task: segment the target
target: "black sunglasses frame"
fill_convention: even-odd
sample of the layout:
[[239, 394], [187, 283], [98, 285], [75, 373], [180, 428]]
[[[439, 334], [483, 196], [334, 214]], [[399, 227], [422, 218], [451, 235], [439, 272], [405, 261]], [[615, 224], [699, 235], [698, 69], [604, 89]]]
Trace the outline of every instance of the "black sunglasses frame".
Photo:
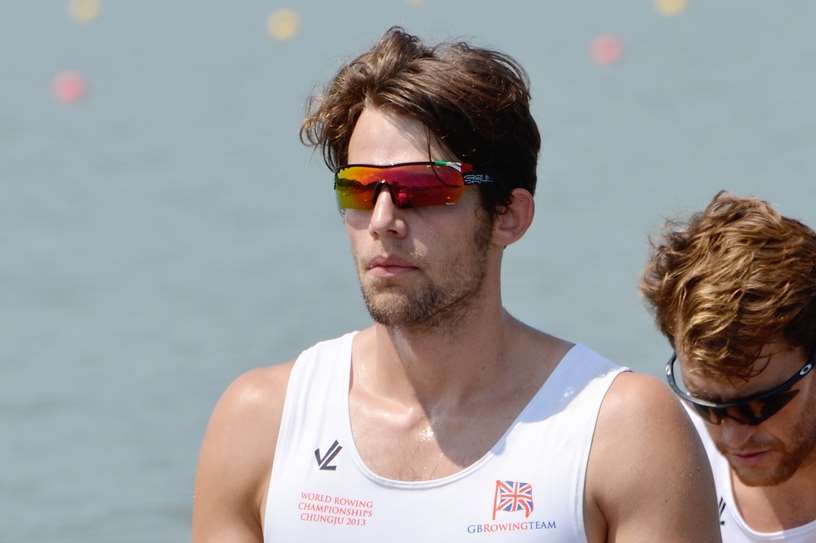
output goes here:
[[[816, 366], [816, 349], [814, 349], [802, 367], [786, 381], [770, 389], [725, 402], [714, 402], [698, 398], [686, 391], [680, 389], [676, 381], [674, 367], [677, 357], [676, 353], [673, 353], [666, 366], [667, 383], [676, 395], [693, 406], [703, 417], [707, 421], [716, 425], [721, 424], [723, 419], [729, 418], [743, 424], [754, 426], [759, 425], [782, 409], [797, 394], [798, 390], [793, 391], [769, 413], [763, 409], [762, 415], [757, 416], [752, 409], [748, 406], [749, 402], [767, 402], [771, 400], [778, 399], [787, 392], [800, 380], [809, 374]], [[744, 417], [741, 418], [734, 416], [729, 410], [734, 410]]]

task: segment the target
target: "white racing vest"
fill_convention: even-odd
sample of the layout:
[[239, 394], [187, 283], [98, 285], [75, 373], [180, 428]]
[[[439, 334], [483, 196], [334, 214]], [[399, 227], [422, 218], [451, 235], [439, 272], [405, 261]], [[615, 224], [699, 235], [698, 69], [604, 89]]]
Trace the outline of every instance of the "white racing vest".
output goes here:
[[453, 475], [428, 481], [404, 481], [388, 479], [373, 473], [362, 461], [353, 441], [348, 406], [353, 332], [337, 339], [322, 342], [303, 352], [294, 364], [287, 389], [264, 514], [264, 538], [267, 543], [384, 542], [390, 543], [491, 541], [571, 543], [586, 541], [584, 526], [584, 483], [590, 447], [601, 402], [616, 375], [625, 371], [582, 345], [574, 345], [500, 439], [481, 459]]
[[723, 543], [740, 543], [773, 542], [784, 541], [788, 543], [816, 543], [816, 520], [788, 530], [766, 533], [758, 532], [749, 527], [737, 508], [733, 493], [731, 470], [727, 460], [716, 448], [705, 426], [704, 421], [683, 402], [703, 443], [712, 468], [716, 490], [719, 510], [721, 534]]

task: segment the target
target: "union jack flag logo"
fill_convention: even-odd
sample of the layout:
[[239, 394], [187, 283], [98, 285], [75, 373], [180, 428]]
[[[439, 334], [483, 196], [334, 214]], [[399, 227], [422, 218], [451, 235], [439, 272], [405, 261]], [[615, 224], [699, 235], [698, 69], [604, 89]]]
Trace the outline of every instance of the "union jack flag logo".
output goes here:
[[493, 520], [495, 520], [497, 511], [505, 511], [512, 512], [523, 510], [527, 519], [533, 510], [533, 495], [532, 486], [528, 483], [513, 481], [497, 481], [494, 495], [493, 510]]

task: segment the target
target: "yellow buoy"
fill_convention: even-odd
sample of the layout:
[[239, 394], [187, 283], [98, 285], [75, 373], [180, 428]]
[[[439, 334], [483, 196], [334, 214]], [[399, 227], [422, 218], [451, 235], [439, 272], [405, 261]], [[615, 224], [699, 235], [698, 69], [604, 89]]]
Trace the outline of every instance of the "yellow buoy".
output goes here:
[[69, 14], [76, 21], [84, 23], [90, 22], [98, 17], [100, 9], [100, 4], [99, 0], [70, 0], [69, 5]]
[[677, 15], [687, 8], [687, 0], [657, 0], [656, 4], [659, 12], [664, 15], [669, 16]]
[[293, 38], [298, 32], [300, 28], [300, 18], [297, 12], [292, 9], [286, 8], [275, 11], [268, 17], [267, 24], [267, 33], [272, 38], [283, 41]]

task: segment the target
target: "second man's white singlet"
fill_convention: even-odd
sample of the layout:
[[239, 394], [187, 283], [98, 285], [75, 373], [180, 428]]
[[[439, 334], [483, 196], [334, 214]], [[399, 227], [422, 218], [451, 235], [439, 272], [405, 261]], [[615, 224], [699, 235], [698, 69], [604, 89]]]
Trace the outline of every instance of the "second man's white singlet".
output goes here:
[[475, 463], [448, 477], [425, 481], [397, 481], [378, 476], [366, 467], [356, 450], [351, 431], [348, 404], [353, 332], [340, 338], [320, 343], [300, 354], [293, 368], [287, 390], [264, 514], [264, 538], [268, 543], [367, 543], [463, 542], [477, 541], [573, 543], [586, 541], [583, 513], [585, 473], [600, 404], [614, 379], [623, 370], [582, 345], [574, 345], [493, 448]]

